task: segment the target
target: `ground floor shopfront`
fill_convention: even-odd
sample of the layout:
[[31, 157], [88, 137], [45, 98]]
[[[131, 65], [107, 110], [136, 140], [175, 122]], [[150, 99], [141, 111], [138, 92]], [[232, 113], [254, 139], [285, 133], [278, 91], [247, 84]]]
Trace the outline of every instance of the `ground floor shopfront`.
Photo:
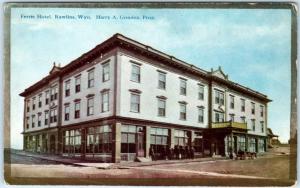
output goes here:
[[265, 139], [249, 135], [245, 132], [239, 132], [220, 129], [199, 129], [188, 127], [179, 126], [140, 121], [133, 121], [125, 120], [121, 121], [111, 120], [105, 121], [98, 121], [82, 124], [72, 125], [40, 132], [24, 134], [24, 149], [28, 151], [58, 154], [68, 157], [73, 157], [80, 158], [84, 160], [92, 160], [106, 162], [132, 161], [139, 157], [144, 157], [149, 158], [150, 148], [153, 148], [155, 154], [157, 159], [162, 158], [166, 148], [184, 147], [193, 147], [196, 157], [216, 155], [221, 155], [225, 156], [231, 152], [237, 152], [238, 150], [258, 152], [262, 152], [266, 150], [265, 145]]
[[247, 124], [245, 123], [225, 122], [220, 123], [216, 123], [212, 125], [212, 128], [206, 130], [204, 134], [204, 151], [213, 155], [231, 156], [229, 154], [236, 154], [240, 151], [254, 153], [262, 153], [267, 151], [267, 136], [254, 135], [248, 133]]

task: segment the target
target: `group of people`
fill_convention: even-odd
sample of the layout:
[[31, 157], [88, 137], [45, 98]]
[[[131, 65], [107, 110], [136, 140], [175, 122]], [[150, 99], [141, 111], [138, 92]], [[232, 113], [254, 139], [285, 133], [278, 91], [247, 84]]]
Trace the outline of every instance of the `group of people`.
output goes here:
[[184, 159], [194, 159], [194, 155], [195, 151], [193, 147], [187, 146], [180, 146], [176, 145], [174, 148], [168, 147], [170, 146], [165, 146], [159, 150], [155, 150], [154, 146], [152, 146], [151, 145], [149, 154], [153, 162], [154, 161], [158, 159], [166, 160], [170, 160], [177, 159], [177, 160]]

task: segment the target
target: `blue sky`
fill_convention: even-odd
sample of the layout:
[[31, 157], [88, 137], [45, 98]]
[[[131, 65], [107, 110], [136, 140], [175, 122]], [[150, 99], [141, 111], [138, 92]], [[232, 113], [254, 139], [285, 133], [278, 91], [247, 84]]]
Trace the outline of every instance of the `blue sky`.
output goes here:
[[[120, 33], [201, 68], [207, 70], [221, 66], [224, 72], [229, 75], [229, 79], [263, 93], [273, 100], [269, 105], [269, 126], [280, 139], [285, 142], [289, 139], [290, 121], [290, 82], [291, 78], [290, 65], [291, 38], [290, 34], [291, 26], [291, 10], [277, 9], [164, 9], [67, 9], [61, 8], [57, 9], [43, 8], [18, 8], [12, 9], [11, 24], [11, 146], [17, 148], [22, 148], [22, 141], [23, 99], [18, 94], [31, 85], [49, 73], [54, 61], [63, 65], [67, 64], [114, 34]], [[153, 16], [154, 20], [99, 20], [95, 19], [96, 15], [109, 16]], [[54, 19], [55, 15], [85, 15], [90, 16], [91, 20], [82, 20]], [[46, 20], [36, 19], [22, 19], [20, 15], [38, 15], [36, 14], [51, 15], [51, 19]]]

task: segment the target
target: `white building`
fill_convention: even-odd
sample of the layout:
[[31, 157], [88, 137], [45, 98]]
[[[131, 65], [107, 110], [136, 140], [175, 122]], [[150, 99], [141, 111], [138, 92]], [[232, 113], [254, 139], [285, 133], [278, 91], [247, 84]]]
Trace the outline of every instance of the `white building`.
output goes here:
[[24, 115], [24, 150], [57, 153], [65, 156], [78, 157], [97, 160], [118, 162], [122, 160], [133, 160], [137, 157], [148, 157], [150, 148], [152, 146], [157, 154], [161, 153], [164, 148], [173, 148], [177, 146], [193, 146], [198, 156], [211, 155], [224, 155], [241, 150], [251, 152], [262, 152], [266, 150], [267, 128], [267, 103], [271, 101], [265, 95], [230, 81], [220, 68], [214, 71], [205, 71], [124, 36], [119, 34], [115, 35], [97, 46], [90, 51], [63, 67], [54, 65], [48, 76], [39, 81], [20, 94], [25, 98]]

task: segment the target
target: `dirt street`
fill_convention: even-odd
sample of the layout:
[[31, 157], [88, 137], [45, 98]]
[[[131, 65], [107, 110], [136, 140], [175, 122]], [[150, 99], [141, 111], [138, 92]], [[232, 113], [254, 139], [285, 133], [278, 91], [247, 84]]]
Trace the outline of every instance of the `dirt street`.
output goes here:
[[[155, 164], [148, 166], [136, 166], [134, 167], [126, 166], [126, 163], [120, 164], [119, 168], [107, 169], [100, 169], [94, 166], [81, 167], [70, 165], [59, 164], [35, 158], [11, 154], [11, 165], [5, 163], [5, 169], [9, 170], [16, 184], [34, 184], [38, 183], [63, 184], [122, 184], [140, 185], [142, 184], [161, 185], [249, 185], [290, 185], [294, 183], [289, 178], [289, 157], [287, 148], [280, 149], [276, 148], [270, 152], [253, 160], [225, 160], [197, 162], [188, 161], [180, 164]], [[37, 181], [37, 178], [43, 178], [42, 181]]]

